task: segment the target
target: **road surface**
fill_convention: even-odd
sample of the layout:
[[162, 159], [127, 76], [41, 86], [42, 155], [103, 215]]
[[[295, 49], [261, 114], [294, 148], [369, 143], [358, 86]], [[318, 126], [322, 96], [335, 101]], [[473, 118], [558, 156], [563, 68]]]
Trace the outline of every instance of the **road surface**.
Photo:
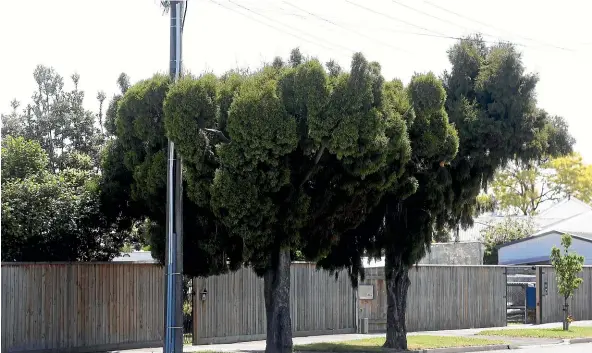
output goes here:
[[588, 353], [592, 352], [592, 343], [582, 343], [580, 344], [574, 344], [570, 345], [564, 344], [559, 345], [541, 346], [537, 347], [535, 346], [526, 348], [522, 348], [515, 350], [510, 350], [488, 351], [488, 353], [507, 353], [511, 352], [522, 353], [555, 353], [559, 352], [564, 353]]

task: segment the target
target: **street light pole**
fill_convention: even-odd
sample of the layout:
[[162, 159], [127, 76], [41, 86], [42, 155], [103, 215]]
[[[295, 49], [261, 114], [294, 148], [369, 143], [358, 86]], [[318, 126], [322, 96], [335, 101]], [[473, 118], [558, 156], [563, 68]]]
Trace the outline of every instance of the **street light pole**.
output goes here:
[[[182, 304], [183, 264], [182, 241], [183, 237], [182, 172], [182, 165], [181, 160], [175, 150], [174, 142], [168, 139], [167, 186], [166, 238], [165, 275], [166, 292], [165, 297], [165, 316], [164, 353], [182, 353], [183, 343]], [[170, 1], [170, 75], [175, 82], [180, 78], [182, 67], [182, 28], [184, 1]]]

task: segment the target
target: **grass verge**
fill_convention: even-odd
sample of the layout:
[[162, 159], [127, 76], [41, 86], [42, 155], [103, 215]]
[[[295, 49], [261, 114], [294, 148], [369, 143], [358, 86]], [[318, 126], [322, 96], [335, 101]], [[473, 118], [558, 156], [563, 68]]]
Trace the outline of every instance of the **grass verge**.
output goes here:
[[[443, 336], [419, 335], [407, 336], [409, 350], [456, 347], [477, 346], [486, 345], [503, 344], [503, 341], [465, 337]], [[375, 351], [380, 352], [385, 341], [384, 337], [371, 338], [330, 343], [318, 343], [303, 345], [296, 345], [294, 348], [295, 351], [312, 351], [335, 352]]]
[[568, 331], [563, 331], [562, 328], [534, 329], [516, 329], [494, 330], [486, 330], [479, 332], [479, 335], [495, 336], [518, 337], [550, 338], [571, 338], [592, 337], [592, 327], [585, 327], [571, 326]]

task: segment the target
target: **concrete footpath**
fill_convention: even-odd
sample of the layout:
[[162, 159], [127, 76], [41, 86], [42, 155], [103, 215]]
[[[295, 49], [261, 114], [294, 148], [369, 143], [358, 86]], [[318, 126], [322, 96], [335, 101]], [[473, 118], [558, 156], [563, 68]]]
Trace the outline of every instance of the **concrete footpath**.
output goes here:
[[[533, 325], [514, 325], [503, 327], [451, 330], [412, 332], [407, 334], [410, 336], [417, 335], [448, 336], [486, 338], [504, 341], [511, 346], [518, 347], [557, 345], [565, 343], [563, 339], [535, 338], [517, 338], [501, 336], [494, 336], [490, 337], [486, 336], [478, 335], [480, 331], [487, 330], [529, 328], [550, 328], [561, 327], [562, 323], [549, 323], [551, 324]], [[205, 351], [220, 352], [242, 352], [265, 351], [265, 341], [251, 341], [228, 344], [196, 345], [198, 346], [185, 345], [183, 351], [186, 352], [201, 352]], [[294, 337], [293, 340], [294, 345], [299, 345], [324, 342], [329, 343], [376, 337], [384, 337], [384, 333], [379, 334], [344, 334], [301, 337]], [[156, 347], [133, 350], [113, 351], [123, 353], [162, 353], [162, 347]], [[572, 326], [592, 326], [592, 320], [588, 321], [579, 321], [572, 323]]]

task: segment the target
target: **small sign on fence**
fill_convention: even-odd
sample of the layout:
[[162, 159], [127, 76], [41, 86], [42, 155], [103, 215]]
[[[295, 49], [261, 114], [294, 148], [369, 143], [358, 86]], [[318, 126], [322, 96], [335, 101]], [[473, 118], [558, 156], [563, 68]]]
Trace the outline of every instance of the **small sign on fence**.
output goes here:
[[370, 300], [374, 299], [374, 287], [375, 286], [371, 285], [362, 284], [358, 286], [358, 295], [359, 299], [364, 300]]

